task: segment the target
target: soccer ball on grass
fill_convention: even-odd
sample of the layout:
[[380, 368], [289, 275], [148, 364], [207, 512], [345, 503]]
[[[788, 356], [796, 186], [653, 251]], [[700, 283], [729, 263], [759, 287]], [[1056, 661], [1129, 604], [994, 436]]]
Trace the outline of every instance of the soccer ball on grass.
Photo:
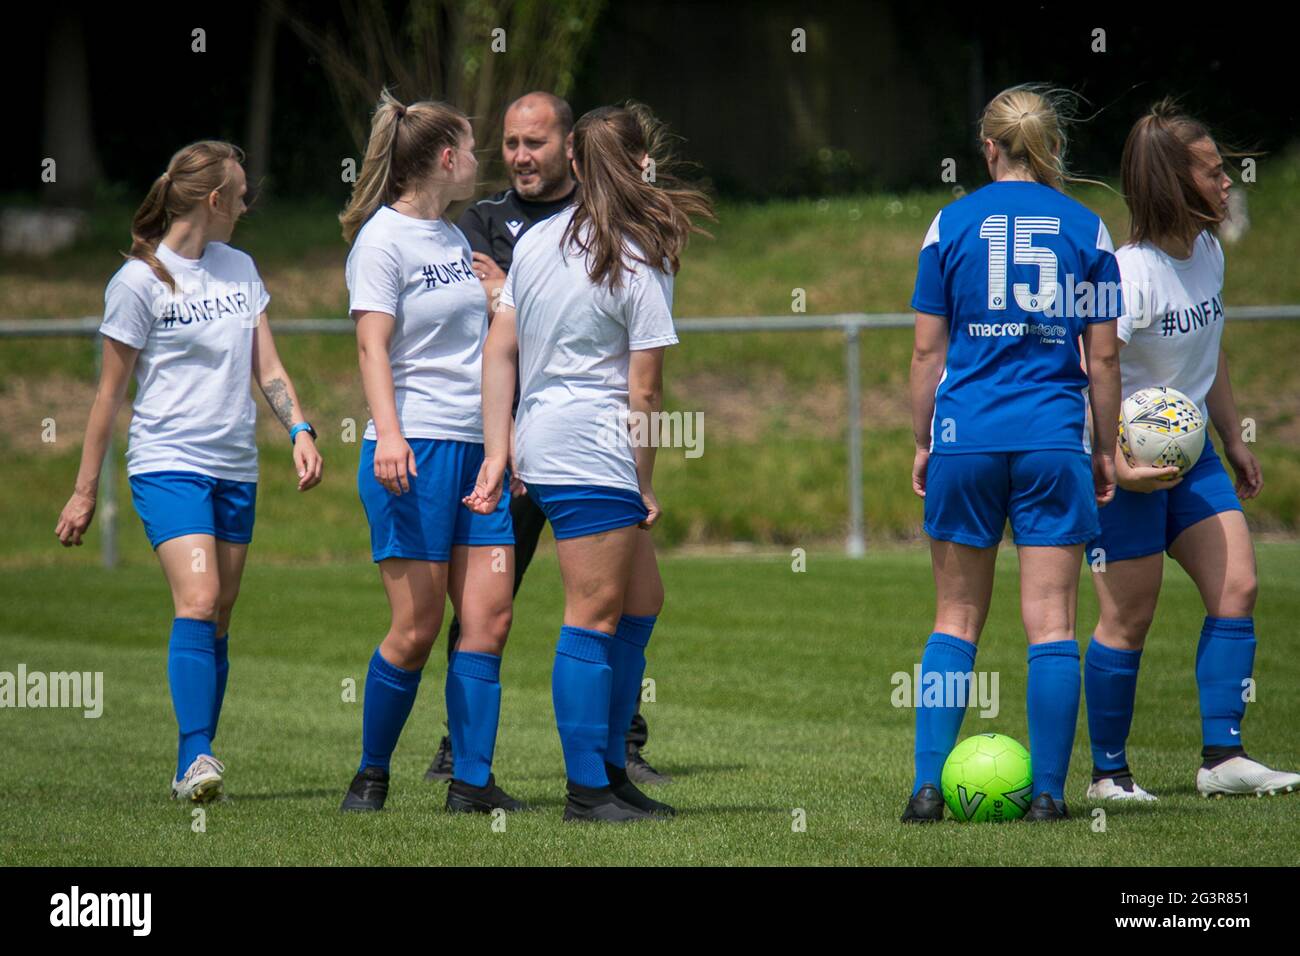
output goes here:
[[1019, 819], [1025, 814], [1032, 800], [1032, 778], [1030, 756], [1021, 744], [1009, 736], [992, 733], [981, 733], [965, 739], [952, 750], [944, 765], [941, 776], [941, 789], [946, 803], [955, 818], [964, 822], [992, 822]]

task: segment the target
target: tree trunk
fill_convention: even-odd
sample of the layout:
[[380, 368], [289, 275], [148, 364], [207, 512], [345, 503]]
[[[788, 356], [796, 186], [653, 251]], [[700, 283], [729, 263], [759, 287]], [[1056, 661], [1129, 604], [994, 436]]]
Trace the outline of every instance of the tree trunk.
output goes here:
[[280, 14], [279, 3], [264, 3], [261, 8], [255, 34], [255, 46], [247, 132], [245, 147], [247, 163], [246, 172], [250, 190], [265, 198], [269, 186], [267, 179], [269, 166], [270, 132], [273, 109], [273, 86], [275, 42]]
[[88, 203], [102, 174], [93, 135], [85, 40], [80, 18], [56, 6], [52, 12], [48, 36], [45, 93], [44, 157], [55, 160], [55, 181], [44, 185], [46, 200], [57, 205], [74, 205]]

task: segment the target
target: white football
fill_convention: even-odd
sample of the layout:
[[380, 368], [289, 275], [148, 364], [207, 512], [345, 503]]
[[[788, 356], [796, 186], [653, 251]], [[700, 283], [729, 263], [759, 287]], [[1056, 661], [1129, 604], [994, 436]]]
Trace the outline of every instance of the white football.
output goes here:
[[1130, 464], [1157, 467], [1177, 466], [1181, 475], [1185, 475], [1200, 457], [1205, 443], [1205, 420], [1198, 407], [1183, 393], [1170, 387], [1160, 386], [1139, 390], [1123, 401], [1120, 418], [1120, 447]]

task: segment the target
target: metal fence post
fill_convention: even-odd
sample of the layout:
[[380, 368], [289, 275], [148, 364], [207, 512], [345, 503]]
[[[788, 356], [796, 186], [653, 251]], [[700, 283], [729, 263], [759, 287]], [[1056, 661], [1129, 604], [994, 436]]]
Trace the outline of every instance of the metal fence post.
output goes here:
[[860, 401], [861, 394], [860, 374], [859, 328], [857, 323], [850, 321], [845, 324], [846, 376], [848, 411], [848, 467], [850, 527], [846, 547], [847, 556], [856, 558], [865, 555], [864, 514], [862, 492], [862, 447]]
[[[113, 427], [115, 423], [110, 422], [104, 459], [101, 469], [98, 499], [98, 510], [101, 540], [102, 564], [107, 569], [114, 569], [117, 564], [117, 501], [116, 496]], [[103, 344], [102, 336], [95, 335], [97, 382], [102, 374], [102, 364]]]

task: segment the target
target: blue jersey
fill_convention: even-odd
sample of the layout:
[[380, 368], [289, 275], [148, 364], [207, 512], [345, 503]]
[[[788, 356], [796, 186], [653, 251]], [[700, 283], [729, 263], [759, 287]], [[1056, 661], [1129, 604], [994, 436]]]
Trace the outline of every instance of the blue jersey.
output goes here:
[[1099, 216], [1057, 190], [1032, 181], [1000, 181], [986, 186], [942, 209], [931, 225], [921, 249], [912, 308], [949, 319], [949, 342], [944, 373], [936, 392], [931, 444], [932, 453], [1004, 452], [1038, 450], [1090, 450], [1086, 421], [1088, 379], [1082, 368], [1079, 339], [1087, 323], [1116, 320], [1123, 312], [1119, 270], [1109, 233]]

